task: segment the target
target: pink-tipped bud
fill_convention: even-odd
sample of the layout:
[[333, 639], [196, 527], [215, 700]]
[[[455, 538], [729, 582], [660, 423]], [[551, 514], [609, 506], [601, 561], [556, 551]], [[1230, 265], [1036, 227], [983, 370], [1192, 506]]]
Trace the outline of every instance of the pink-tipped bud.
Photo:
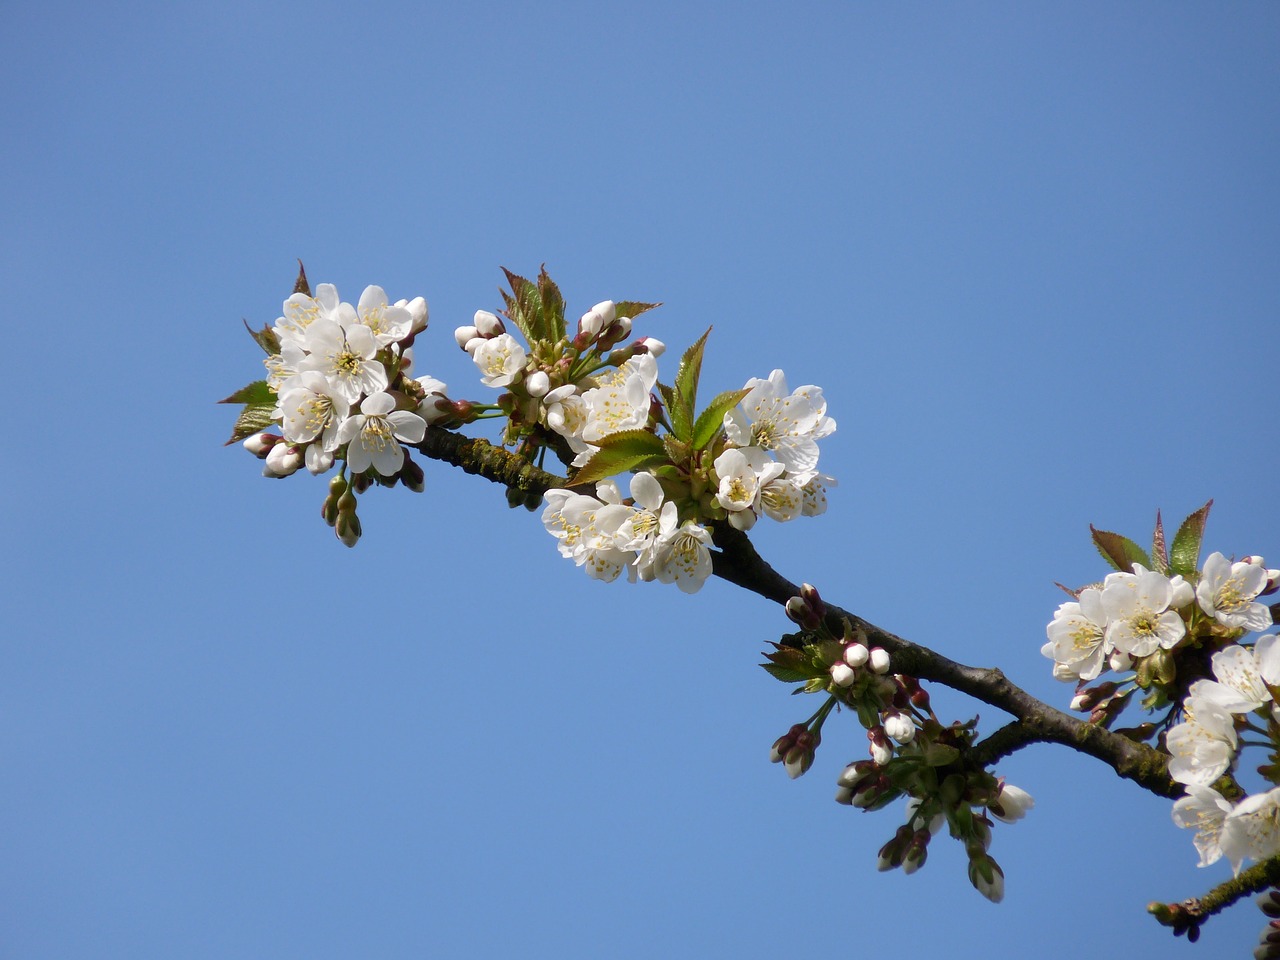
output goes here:
[[826, 611], [825, 605], [821, 598], [817, 588], [810, 584], [804, 583], [801, 587], [801, 595], [819, 618], [825, 617]]
[[455, 340], [458, 346], [463, 349], [467, 349], [469, 343], [479, 337], [479, 330], [473, 325], [458, 326], [454, 331]]
[[500, 318], [488, 311], [479, 310], [474, 315], [473, 324], [480, 337], [491, 338], [498, 336], [506, 332], [505, 326]]
[[886, 734], [884, 726], [875, 726], [868, 730], [869, 751], [872, 759], [877, 765], [883, 765], [889, 762], [893, 756], [893, 746]]
[[838, 662], [831, 667], [830, 672], [833, 681], [838, 687], [846, 688], [852, 685], [856, 678], [856, 671], [848, 665], [842, 662]]
[[579, 319], [579, 334], [588, 342], [594, 339], [604, 330], [612, 324], [615, 318], [615, 305], [613, 301], [603, 301], [594, 306]]
[[298, 447], [285, 443], [276, 443], [268, 452], [264, 460], [263, 476], [271, 478], [283, 478], [291, 475], [304, 465], [304, 454]]
[[867, 647], [860, 643], [855, 642], [849, 644], [844, 648], [843, 657], [844, 661], [850, 666], [856, 668], [861, 667], [867, 663], [870, 656], [870, 652]]
[[242, 444], [245, 449], [259, 459], [264, 459], [273, 447], [283, 439], [281, 436], [268, 433], [257, 433], [245, 439]]
[[654, 337], [642, 337], [637, 342], [637, 346], [642, 346], [648, 353], [656, 358], [661, 356], [666, 351], [666, 346], [664, 342]]

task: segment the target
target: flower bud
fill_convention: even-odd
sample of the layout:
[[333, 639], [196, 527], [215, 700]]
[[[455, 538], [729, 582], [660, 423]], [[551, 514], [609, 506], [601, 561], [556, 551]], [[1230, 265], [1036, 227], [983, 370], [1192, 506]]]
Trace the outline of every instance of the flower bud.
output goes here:
[[994, 859], [985, 855], [971, 859], [969, 867], [969, 878], [974, 887], [985, 897], [993, 903], [999, 903], [1003, 899], [1004, 889], [1004, 877], [1001, 869]]
[[821, 741], [820, 734], [806, 730], [797, 736], [794, 744], [783, 758], [784, 766], [789, 777], [795, 779], [804, 774], [812, 765], [817, 748]]
[[842, 662], [838, 662], [831, 667], [830, 671], [833, 682], [839, 687], [846, 688], [852, 685], [856, 678], [856, 671], [848, 665]]
[[826, 613], [826, 608], [816, 587], [805, 582], [801, 587], [801, 595], [819, 618], [825, 617]]
[[612, 323], [615, 317], [615, 305], [613, 301], [607, 300], [596, 304], [580, 318], [578, 328], [580, 334], [584, 336], [588, 342], [596, 337], [607, 327]]
[[916, 732], [915, 724], [909, 716], [900, 713], [886, 716], [884, 720], [884, 730], [886, 735], [901, 744], [909, 743], [914, 737]]
[[869, 751], [873, 761], [880, 766], [889, 762], [893, 756], [893, 747], [887, 736], [883, 726], [876, 726], [869, 729], [867, 733], [869, 744]]
[[1280, 889], [1273, 888], [1264, 892], [1257, 897], [1255, 902], [1261, 911], [1267, 916], [1271, 918], [1280, 918]]
[[478, 310], [474, 316], [473, 323], [479, 337], [490, 338], [498, 336], [506, 332], [504, 322], [494, 314], [488, 311]]
[[1034, 807], [1034, 800], [1030, 794], [1018, 787], [1002, 783], [995, 801], [989, 803], [987, 808], [992, 815], [1005, 822], [1012, 823], [1023, 818], [1030, 809]]
[[419, 296], [410, 301], [399, 300], [396, 305], [404, 307], [410, 313], [411, 319], [410, 333], [416, 333], [426, 329], [429, 322], [429, 309], [426, 300]]
[[285, 443], [275, 443], [268, 452], [265, 458], [263, 476], [273, 478], [281, 478], [289, 476], [296, 472], [304, 464], [304, 455], [298, 447]]
[[245, 449], [259, 459], [264, 459], [273, 447], [283, 439], [281, 436], [268, 433], [257, 433], [246, 438], [242, 445]]
[[871, 649], [869, 655], [869, 663], [873, 672], [882, 675], [888, 673], [890, 666], [890, 658], [888, 652], [881, 648], [877, 647]]
[[843, 660], [850, 666], [856, 668], [863, 666], [868, 662], [870, 655], [868, 648], [861, 643], [856, 642], [848, 644], [844, 649]]
[[546, 372], [540, 370], [536, 370], [525, 378], [524, 384], [526, 390], [531, 397], [539, 399], [545, 397], [551, 388], [550, 380]]
[[788, 599], [784, 609], [789, 619], [808, 630], [815, 630], [820, 625], [820, 621], [806, 600], [799, 595]]
[[803, 724], [795, 724], [781, 737], [776, 740], [771, 749], [770, 756], [770, 761], [775, 763], [781, 762], [795, 744], [798, 737], [803, 733], [807, 732], [807, 726]]
[[454, 333], [456, 344], [463, 349], [468, 349], [468, 344], [473, 340], [479, 337], [479, 332], [476, 326], [471, 325], [457, 327]]
[[1275, 593], [1280, 587], [1280, 569], [1273, 569], [1267, 568], [1267, 580], [1264, 588], [1260, 591], [1259, 596], [1267, 595]]
[[1106, 681], [1093, 687], [1079, 690], [1071, 702], [1070, 709], [1078, 711], [1090, 711], [1112, 696], [1118, 688], [1116, 682]]
[[664, 342], [654, 337], [642, 337], [637, 342], [637, 346], [643, 346], [648, 353], [656, 358], [661, 356], [666, 351], [666, 346]]
[[750, 509], [735, 511], [728, 513], [728, 519], [731, 526], [738, 530], [745, 532], [749, 531], [755, 524], [758, 518], [756, 514]]
[[306, 448], [304, 458], [305, 466], [312, 475], [319, 475], [328, 471], [333, 465], [335, 461], [335, 456], [334, 452], [324, 450], [320, 443], [311, 443]]
[[413, 492], [418, 493], [423, 492], [425, 484], [425, 475], [422, 467], [408, 457], [408, 451], [405, 451], [405, 460], [399, 472], [399, 479], [404, 486]]

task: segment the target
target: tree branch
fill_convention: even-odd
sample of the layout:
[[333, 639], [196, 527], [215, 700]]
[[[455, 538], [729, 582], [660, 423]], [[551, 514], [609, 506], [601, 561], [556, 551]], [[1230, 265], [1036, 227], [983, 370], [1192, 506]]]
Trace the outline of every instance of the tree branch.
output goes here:
[[[844, 619], [865, 632], [870, 643], [889, 651], [895, 672], [935, 681], [1005, 711], [1017, 719], [975, 746], [976, 759], [989, 764], [1035, 741], [1060, 743], [1104, 762], [1119, 774], [1157, 795], [1171, 798], [1181, 796], [1185, 788], [1168, 777], [1166, 756], [1152, 748], [1073, 717], [1038, 700], [1008, 680], [999, 668], [978, 668], [958, 663], [928, 648], [906, 640], [828, 602], [828, 623], [839, 634]], [[567, 486], [566, 479], [542, 470], [522, 458], [484, 441], [433, 427], [415, 448], [427, 456], [533, 496], [553, 488]], [[717, 524], [712, 536], [718, 551], [712, 553], [714, 575], [783, 606], [800, 588], [776, 572], [757, 552], [746, 535], [726, 524]]]

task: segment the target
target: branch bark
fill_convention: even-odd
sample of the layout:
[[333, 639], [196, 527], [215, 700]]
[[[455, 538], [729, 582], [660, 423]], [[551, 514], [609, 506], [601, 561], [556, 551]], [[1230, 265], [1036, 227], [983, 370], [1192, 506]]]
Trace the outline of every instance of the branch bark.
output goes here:
[[[1166, 756], [1153, 748], [1073, 717], [1041, 701], [1012, 683], [998, 668], [981, 668], [964, 665], [921, 645], [898, 636], [827, 601], [829, 622], [838, 633], [843, 619], [865, 632], [870, 642], [890, 652], [893, 671], [937, 682], [1005, 711], [1016, 719], [975, 745], [975, 759], [989, 764], [1034, 742], [1057, 742], [1102, 761], [1120, 775], [1158, 796], [1173, 798], [1183, 795], [1184, 787], [1168, 777]], [[522, 458], [484, 441], [433, 427], [415, 448], [425, 455], [529, 495], [539, 495], [552, 488], [569, 486], [566, 479], [542, 470]], [[714, 529], [713, 570], [716, 576], [781, 605], [801, 591], [798, 586], [776, 572], [757, 552], [746, 535], [724, 523]]]

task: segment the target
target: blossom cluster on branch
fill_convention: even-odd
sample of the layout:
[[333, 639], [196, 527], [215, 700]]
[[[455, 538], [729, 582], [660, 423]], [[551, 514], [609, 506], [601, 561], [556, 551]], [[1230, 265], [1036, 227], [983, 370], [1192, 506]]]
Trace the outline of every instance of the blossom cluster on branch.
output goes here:
[[[1159, 516], [1150, 552], [1118, 534], [1093, 529], [1095, 544], [1114, 572], [1070, 594], [1049, 623], [1043, 651], [1058, 678], [1078, 686], [1071, 706], [1088, 717], [1081, 721], [1033, 698], [997, 670], [968, 667], [862, 620], [778, 575], [755, 551], [746, 535], [761, 518], [782, 522], [823, 513], [832, 479], [819, 471], [819, 444], [836, 430], [820, 387], [790, 388], [781, 369], [699, 403], [698, 388], [709, 330], [684, 352], [669, 384], [657, 370], [666, 345], [653, 337], [632, 338], [633, 322], [659, 304], [623, 300], [598, 302], [569, 327], [563, 295], [543, 269], [534, 281], [509, 272], [500, 313], [479, 310], [453, 333], [485, 387], [499, 392], [492, 402], [450, 399], [445, 383], [415, 370], [415, 341], [428, 327], [424, 299], [390, 301], [381, 287], [368, 286], [353, 305], [327, 283], [312, 291], [303, 271], [274, 324], [249, 332], [265, 353], [266, 375], [222, 401], [243, 405], [231, 436], [261, 460], [267, 477], [333, 472], [321, 512], [342, 543], [352, 547], [362, 535], [356, 496], [376, 486], [424, 489], [424, 472], [409, 451], [461, 467], [506, 487], [508, 504], [538, 511], [560, 553], [598, 580], [661, 581], [695, 593], [712, 574], [781, 604], [800, 632], [784, 635], [766, 655], [765, 669], [800, 692], [824, 696], [821, 707], [774, 742], [770, 756], [794, 779], [810, 769], [832, 713], [849, 713], [866, 732], [867, 756], [849, 763], [837, 779], [837, 802], [869, 811], [905, 800], [905, 819], [880, 852], [879, 867], [913, 872], [925, 863], [930, 839], [944, 827], [965, 849], [970, 883], [993, 902], [1003, 896], [1004, 873], [990, 852], [994, 822], [1019, 820], [1034, 803], [990, 766], [1029, 743], [1057, 742], [1094, 756], [1147, 791], [1174, 798], [1174, 822], [1193, 830], [1201, 866], [1228, 859], [1237, 876], [1198, 899], [1150, 907], [1160, 921], [1194, 939], [1204, 918], [1248, 893], [1280, 885], [1280, 646], [1274, 633], [1248, 639], [1271, 626], [1275, 610], [1258, 599], [1275, 591], [1280, 575], [1254, 556], [1234, 561], [1217, 552], [1198, 562], [1209, 503], [1186, 519], [1168, 546]], [[1012, 714], [1013, 720], [980, 741], [974, 720], [943, 722], [932, 709], [924, 680], [944, 684]], [[1260, 790], [1239, 782], [1241, 750], [1252, 745], [1268, 751]], [[492, 419], [501, 424], [501, 447], [455, 432], [465, 425]], [[1128, 728], [1110, 729], [1126, 707], [1137, 701], [1153, 717]], [[1258, 949], [1280, 956], [1280, 942]]]

